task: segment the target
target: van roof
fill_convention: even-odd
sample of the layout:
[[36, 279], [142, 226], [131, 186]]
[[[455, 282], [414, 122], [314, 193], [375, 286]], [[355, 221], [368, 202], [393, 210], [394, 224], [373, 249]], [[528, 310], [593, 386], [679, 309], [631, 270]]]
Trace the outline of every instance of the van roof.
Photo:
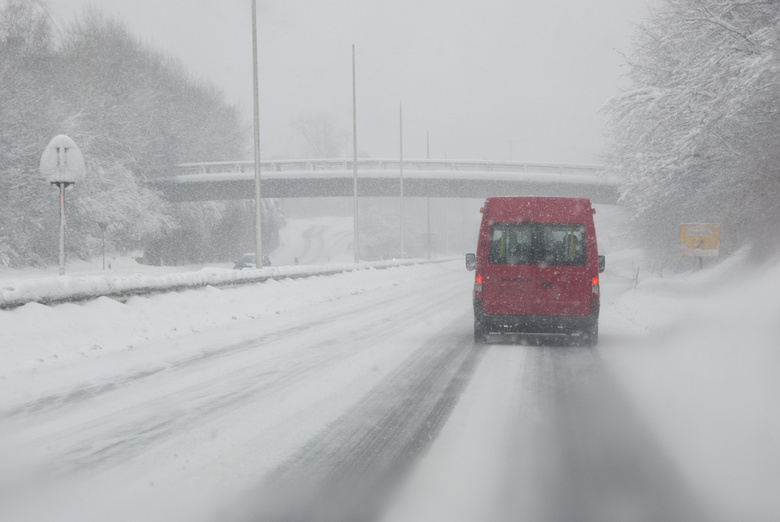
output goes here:
[[516, 197], [490, 197], [485, 200], [484, 215], [494, 222], [511, 222], [528, 221], [551, 222], [587, 222], [592, 219], [592, 209], [590, 200], [586, 198], [523, 196]]
[[547, 202], [557, 201], [566, 202], [586, 202], [590, 204], [589, 198], [581, 197], [582, 198], [574, 197], [546, 196], [493, 196], [487, 198], [486, 201], [507, 202], [522, 200], [543, 200]]

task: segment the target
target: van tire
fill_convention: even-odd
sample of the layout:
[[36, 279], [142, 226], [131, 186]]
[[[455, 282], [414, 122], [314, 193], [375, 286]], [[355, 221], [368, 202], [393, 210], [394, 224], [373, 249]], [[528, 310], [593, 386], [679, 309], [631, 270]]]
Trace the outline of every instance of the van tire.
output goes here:
[[592, 327], [587, 330], [583, 332], [583, 345], [590, 347], [595, 347], [598, 343], [599, 331], [597, 322]]
[[475, 322], [474, 327], [474, 344], [485, 344], [487, 340], [487, 333], [484, 328], [482, 324], [478, 322]]

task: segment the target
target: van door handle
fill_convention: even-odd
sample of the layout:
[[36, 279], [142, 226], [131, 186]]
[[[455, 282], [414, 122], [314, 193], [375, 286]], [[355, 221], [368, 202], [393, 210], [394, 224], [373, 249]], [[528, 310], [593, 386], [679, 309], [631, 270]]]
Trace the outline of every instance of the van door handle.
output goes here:
[[547, 288], [551, 288], [553, 287], [553, 283], [542, 283], [542, 287]]

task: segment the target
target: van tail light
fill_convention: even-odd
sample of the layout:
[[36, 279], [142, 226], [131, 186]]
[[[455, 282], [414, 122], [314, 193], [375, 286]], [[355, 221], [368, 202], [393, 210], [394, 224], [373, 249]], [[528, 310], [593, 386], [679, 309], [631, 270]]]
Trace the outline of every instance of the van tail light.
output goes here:
[[599, 278], [597, 277], [593, 277], [592, 280], [591, 292], [591, 296], [592, 300], [598, 300], [600, 295]]
[[481, 275], [477, 275], [475, 279], [475, 283], [474, 290], [476, 292], [482, 292], [482, 283], [483, 279]]

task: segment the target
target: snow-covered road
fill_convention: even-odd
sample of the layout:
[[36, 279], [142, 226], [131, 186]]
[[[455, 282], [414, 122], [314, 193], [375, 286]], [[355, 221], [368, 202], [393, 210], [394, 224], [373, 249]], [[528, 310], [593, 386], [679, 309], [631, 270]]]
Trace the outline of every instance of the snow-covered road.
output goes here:
[[[780, 486], [780, 423], [777, 418], [779, 329], [776, 320], [780, 304], [765, 282], [780, 283], [780, 270], [768, 269], [729, 285], [715, 285], [739, 271], [734, 266], [675, 279], [651, 278], [632, 290], [632, 252], [612, 257], [603, 285], [602, 342], [598, 348], [512, 344], [505, 338], [480, 348], [472, 343], [470, 290], [473, 276], [459, 262], [368, 271], [223, 289], [208, 289], [132, 299], [123, 304], [103, 298], [86, 304], [49, 307], [33, 304], [0, 313], [0, 344], [3, 348], [0, 381], [0, 520], [519, 520], [703, 520], [743, 518], [768, 521], [780, 514], [773, 492]], [[741, 302], [754, 330], [748, 339], [731, 336], [722, 302]], [[729, 380], [730, 394], [709, 373]], [[739, 353], [731, 347], [732, 340], [743, 342]], [[702, 345], [692, 340], [704, 330]]]

